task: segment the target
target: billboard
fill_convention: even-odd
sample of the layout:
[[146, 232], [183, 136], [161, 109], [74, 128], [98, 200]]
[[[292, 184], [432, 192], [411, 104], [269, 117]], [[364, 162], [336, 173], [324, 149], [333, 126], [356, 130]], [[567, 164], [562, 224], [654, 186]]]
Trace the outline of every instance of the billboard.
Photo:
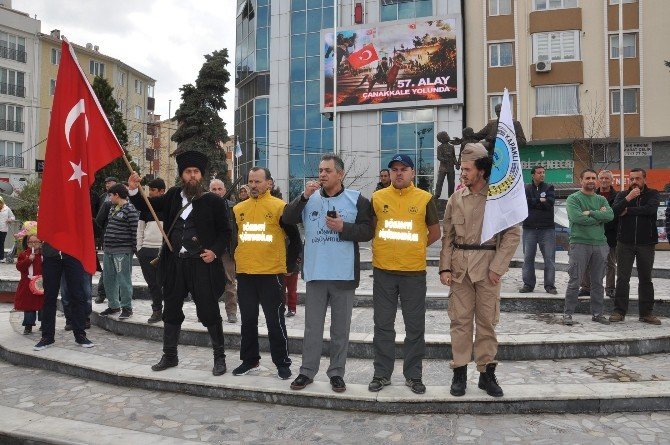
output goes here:
[[462, 30], [460, 16], [455, 15], [398, 21], [354, 27], [338, 28], [336, 38], [332, 29], [322, 31], [321, 77], [322, 95], [321, 104], [323, 112], [332, 111], [336, 95], [338, 111], [349, 111], [376, 108], [394, 108], [437, 105], [463, 102], [463, 92], [458, 83], [462, 76]]

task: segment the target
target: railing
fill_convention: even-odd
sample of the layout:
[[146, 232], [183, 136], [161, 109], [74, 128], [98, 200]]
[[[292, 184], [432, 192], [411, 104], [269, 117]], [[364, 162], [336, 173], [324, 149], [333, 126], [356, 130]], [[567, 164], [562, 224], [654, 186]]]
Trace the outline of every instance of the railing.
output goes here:
[[0, 94], [4, 94], [11, 95], [19, 97], [25, 97], [26, 87], [12, 84], [6, 84], [2, 83], [4, 84], [0, 84]]
[[25, 123], [20, 121], [6, 120], [0, 120], [0, 130], [5, 131], [11, 131], [20, 133], [24, 133]]
[[0, 57], [2, 58], [14, 60], [25, 63], [27, 59], [27, 54], [25, 50], [13, 49], [4, 46], [0, 46]]
[[0, 167], [24, 168], [24, 160], [22, 156], [8, 156], [0, 155]]

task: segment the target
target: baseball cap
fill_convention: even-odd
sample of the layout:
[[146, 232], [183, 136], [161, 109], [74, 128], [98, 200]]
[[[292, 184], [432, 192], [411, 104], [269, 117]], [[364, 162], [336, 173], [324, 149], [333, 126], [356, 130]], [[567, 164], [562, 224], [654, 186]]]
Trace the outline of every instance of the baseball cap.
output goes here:
[[117, 178], [112, 176], [105, 178], [105, 182], [111, 182], [111, 181], [119, 183], [117, 182], [119, 182]]
[[391, 167], [394, 162], [399, 162], [413, 169], [414, 169], [414, 164], [412, 160], [408, 155], [404, 154], [396, 154], [391, 160], [388, 165], [388, 168], [392, 168]]

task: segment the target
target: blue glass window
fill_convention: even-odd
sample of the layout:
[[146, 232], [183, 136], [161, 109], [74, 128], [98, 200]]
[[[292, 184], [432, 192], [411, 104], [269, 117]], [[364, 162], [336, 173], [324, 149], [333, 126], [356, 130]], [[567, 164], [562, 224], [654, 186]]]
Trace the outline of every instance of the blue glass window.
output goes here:
[[290, 130], [290, 151], [293, 155], [293, 153], [302, 155], [304, 152], [304, 130]]
[[290, 95], [291, 93], [290, 102], [293, 105], [301, 105], [305, 104], [305, 91], [304, 87], [305, 83], [303, 82], [292, 82], [290, 88]]
[[305, 80], [305, 58], [297, 58], [296, 59], [292, 59], [290, 63], [291, 81], [301, 81]]
[[304, 165], [304, 159], [302, 154], [300, 155], [291, 155], [289, 158], [289, 165], [290, 177], [296, 177], [300, 178], [304, 177], [305, 170]]
[[302, 106], [292, 106], [290, 109], [290, 128], [294, 129], [305, 128], [305, 108]]
[[321, 27], [321, 9], [313, 9], [307, 11], [307, 19], [306, 28], [307, 32], [311, 32], [320, 31]]
[[306, 79], [311, 80], [320, 79], [320, 57], [306, 57]]
[[321, 4], [322, 4], [321, 0], [307, 0], [307, 4], [306, 5], [307, 9], [317, 8], [321, 8]]
[[320, 56], [321, 42], [321, 38], [320, 33], [311, 33], [307, 34], [306, 43], [306, 56]]
[[304, 57], [305, 53], [305, 34], [295, 35], [291, 36], [291, 58]]
[[266, 27], [270, 26], [269, 20], [270, 10], [269, 6], [261, 7], [259, 5], [257, 17], [257, 21], [258, 27]]
[[305, 150], [308, 154], [310, 152], [312, 153], [316, 152], [320, 153], [322, 151], [321, 142], [321, 129], [310, 129], [305, 131]]
[[268, 99], [257, 99], [255, 104], [256, 108], [256, 113], [259, 114], [268, 114]]
[[320, 105], [308, 105], [306, 108], [306, 128], [321, 128], [321, 123], [322, 117], [320, 113]]
[[291, 34], [293, 35], [303, 33], [305, 33], [306, 27], [306, 15], [305, 11], [294, 11], [291, 16]]
[[308, 81], [304, 84], [306, 84], [306, 90], [305, 99], [307, 104], [320, 104], [320, 83], [317, 79], [312, 81]]
[[[333, 28], [334, 20], [334, 10], [333, 6], [328, 8], [324, 8], [322, 16], [323, 16], [323, 22], [322, 28], [324, 29]], [[329, 0], [324, 0], [324, 3], [328, 2]], [[332, 5], [332, 0], [330, 0], [330, 2]]]
[[397, 143], [398, 145], [397, 136], [397, 125], [381, 125], [381, 150], [397, 150]]
[[394, 123], [398, 121], [398, 112], [396, 111], [382, 111], [382, 123]]
[[306, 1], [304, 0], [292, 0], [291, 7], [292, 7], [292, 11], [295, 11], [304, 10], [306, 5]]
[[432, 0], [407, 0], [400, 2], [396, 2], [392, 4], [381, 4], [380, 9], [381, 21], [389, 21], [415, 18], [431, 16], [433, 13], [433, 9]]
[[329, 121], [331, 125], [331, 128], [324, 128], [322, 131], [322, 145], [324, 152], [332, 152], [334, 149], [334, 138], [333, 133], [332, 122]]

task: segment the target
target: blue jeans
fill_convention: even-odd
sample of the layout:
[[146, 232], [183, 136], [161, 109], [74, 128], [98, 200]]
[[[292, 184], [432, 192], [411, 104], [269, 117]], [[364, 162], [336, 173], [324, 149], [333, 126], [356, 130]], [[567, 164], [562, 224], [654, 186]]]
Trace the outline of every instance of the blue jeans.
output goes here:
[[113, 253], [115, 254], [104, 253], [103, 257], [104, 281], [104, 285], [108, 302], [108, 306], [113, 309], [121, 307], [131, 309], [132, 307], [132, 299], [133, 289], [131, 279], [132, 253]]
[[535, 263], [535, 257], [538, 244], [544, 260], [544, 289], [555, 288], [555, 233], [554, 228], [539, 229], [523, 228], [523, 238], [524, 260], [522, 271], [522, 278], [525, 286], [532, 288], [536, 286]]
[[55, 333], [55, 323], [57, 308], [57, 299], [60, 287], [61, 277], [64, 277], [67, 284], [69, 299], [69, 311], [71, 315], [70, 321], [75, 338], [84, 337], [85, 333], [86, 305], [86, 287], [84, 277], [84, 270], [80, 261], [73, 257], [63, 253], [62, 256], [44, 257], [42, 269], [43, 273], [44, 299], [44, 304], [42, 312], [42, 338], [53, 340]]
[[[61, 302], [63, 307], [63, 311], [67, 322], [69, 323], [71, 319], [71, 316], [69, 304], [70, 299], [66, 280], [62, 276], [60, 286]], [[86, 310], [85, 314], [88, 319], [92, 311], [92, 275], [91, 275], [84, 271], [84, 288], [86, 295], [86, 299], [87, 303]]]
[[22, 326], [35, 326], [37, 320], [41, 321], [42, 319], [41, 315], [41, 311], [25, 311], [24, 314], [24, 318], [22, 324]]

